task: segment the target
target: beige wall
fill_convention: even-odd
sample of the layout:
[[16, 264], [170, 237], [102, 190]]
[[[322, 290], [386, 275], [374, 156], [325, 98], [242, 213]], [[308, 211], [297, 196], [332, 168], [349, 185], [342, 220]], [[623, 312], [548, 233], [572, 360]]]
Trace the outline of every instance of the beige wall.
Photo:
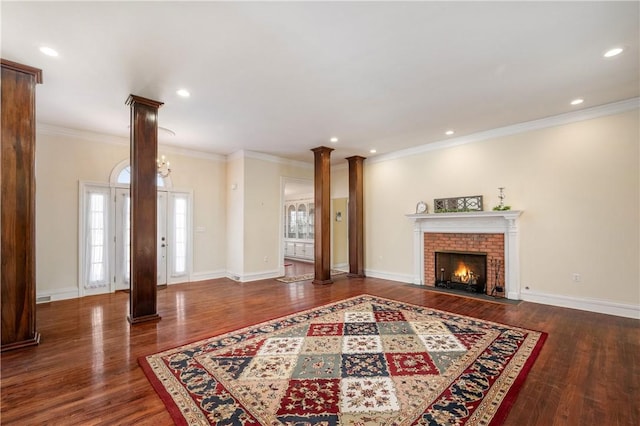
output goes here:
[[339, 163], [331, 166], [331, 186], [330, 190], [332, 199], [341, 198], [349, 198], [348, 165], [343, 163]]
[[246, 281], [277, 276], [284, 274], [282, 243], [284, 231], [282, 225], [284, 196], [283, 191], [283, 178], [313, 179], [313, 169], [311, 165], [285, 161], [267, 155], [245, 152], [242, 156], [244, 163], [243, 175], [245, 184], [243, 222], [243, 270], [239, 273], [241, 280]]
[[79, 180], [83, 180], [108, 184], [110, 172], [114, 166], [128, 156], [128, 146], [123, 144], [91, 142], [77, 137], [52, 134], [44, 134], [38, 131], [36, 144], [36, 294], [74, 293], [78, 291], [78, 240]]
[[226, 171], [228, 192], [227, 195], [226, 212], [227, 210], [226, 233], [227, 237], [226, 244], [227, 248], [226, 259], [226, 263], [227, 275], [234, 279], [242, 275], [244, 266], [243, 260], [244, 240], [244, 221], [243, 217], [244, 213], [245, 197], [244, 157], [242, 153], [232, 155], [228, 158]]
[[[331, 265], [343, 268], [349, 265], [348, 250], [348, 198], [336, 198], [332, 200], [331, 232], [332, 246], [331, 257]], [[336, 216], [339, 211], [341, 214], [341, 221], [336, 220]]]
[[175, 153], [169, 153], [172, 170], [171, 177], [174, 190], [192, 190], [193, 220], [192, 228], [193, 244], [193, 265], [192, 280], [223, 276], [226, 269], [226, 246], [227, 240], [226, 217], [226, 203], [228, 188], [226, 184], [226, 163], [224, 159], [213, 159], [182, 155]]
[[[129, 157], [128, 140], [72, 131], [61, 133], [46, 131], [38, 131], [36, 143], [36, 291], [38, 295], [72, 297], [78, 290], [78, 203], [79, 181], [108, 184], [110, 175], [114, 166]], [[205, 277], [224, 274], [226, 234], [225, 229], [225, 160], [203, 158], [168, 152], [161, 146], [158, 150], [168, 154], [171, 162], [173, 188], [193, 192], [193, 227], [201, 230], [193, 233], [193, 263], [192, 278]]]
[[[552, 296], [617, 303], [634, 306], [640, 304], [639, 261], [640, 257], [639, 238], [639, 131], [638, 109], [630, 112], [443, 149], [391, 160], [365, 163], [365, 267], [370, 275], [392, 276], [399, 280], [410, 281], [413, 264], [412, 222], [404, 215], [415, 212], [415, 204], [422, 199], [432, 210], [434, 198], [470, 195], [484, 195], [485, 211], [498, 204], [498, 187], [506, 187], [506, 204], [524, 212], [521, 217], [521, 280], [523, 297]], [[572, 282], [572, 273], [581, 273], [582, 282]]]
[[272, 273], [277, 275], [281, 261], [278, 255], [281, 240], [280, 225], [281, 220], [280, 175], [277, 163], [249, 157], [245, 159], [245, 175], [247, 187], [244, 217], [245, 236], [245, 266], [244, 273], [249, 276], [256, 273]]
[[[524, 212], [521, 217], [521, 293], [524, 299], [558, 304], [565, 300], [624, 307], [640, 305], [640, 230], [639, 119], [637, 110], [393, 159], [368, 159], [364, 169], [365, 270], [367, 274], [411, 283], [413, 268], [413, 227], [406, 214], [414, 212], [417, 201], [426, 201], [432, 210], [434, 198], [468, 195], [484, 195], [485, 211], [498, 203], [498, 187], [505, 186], [506, 204]], [[193, 280], [226, 274], [245, 281], [275, 276], [281, 268], [283, 178], [313, 179], [313, 166], [253, 153], [237, 153], [224, 160], [198, 157], [169, 151], [174, 188], [193, 191]], [[36, 154], [36, 218], [37, 294], [71, 293], [78, 288], [78, 181], [107, 182], [113, 166], [128, 157], [128, 143], [98, 138], [38, 131]], [[348, 167], [339, 165], [332, 170], [331, 198], [348, 198]], [[572, 273], [582, 274], [582, 282], [571, 281]]]

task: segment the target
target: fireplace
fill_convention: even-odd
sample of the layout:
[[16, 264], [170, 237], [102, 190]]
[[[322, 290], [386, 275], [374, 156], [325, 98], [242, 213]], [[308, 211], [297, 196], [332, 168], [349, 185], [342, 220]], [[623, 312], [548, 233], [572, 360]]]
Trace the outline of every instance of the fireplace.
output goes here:
[[434, 276], [436, 277], [435, 284], [436, 287], [446, 288], [460, 290], [477, 293], [485, 293], [486, 289], [487, 275], [487, 253], [478, 253], [451, 251], [434, 251], [435, 259], [435, 267]]
[[[420, 213], [407, 215], [414, 223], [413, 241], [414, 266], [413, 283], [428, 286], [435, 286], [437, 280], [442, 280], [441, 267], [436, 271], [436, 252], [450, 252], [478, 254], [485, 254], [484, 273], [473, 270], [475, 276], [482, 276], [484, 293], [516, 300], [520, 299], [519, 264], [519, 217], [523, 211], [480, 211], [430, 214]], [[450, 272], [444, 271], [450, 277], [443, 279], [451, 281]], [[470, 276], [464, 278], [471, 280]]]

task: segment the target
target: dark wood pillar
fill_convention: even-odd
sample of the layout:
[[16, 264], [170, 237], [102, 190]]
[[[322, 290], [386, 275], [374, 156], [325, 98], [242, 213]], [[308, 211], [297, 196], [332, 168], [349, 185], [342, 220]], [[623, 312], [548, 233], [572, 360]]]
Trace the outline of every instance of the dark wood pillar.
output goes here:
[[35, 229], [35, 100], [36, 84], [42, 83], [42, 70], [1, 59], [1, 169], [0, 222], [1, 234], [0, 238], [1, 324], [1, 351], [37, 345], [41, 336], [36, 330]]
[[330, 269], [331, 266], [330, 245], [330, 156], [332, 148], [322, 146], [311, 150], [314, 152], [314, 191], [315, 213], [314, 227], [315, 233], [314, 248], [315, 254], [314, 258], [315, 266], [313, 284], [332, 284]]
[[364, 243], [363, 212], [364, 208], [363, 203], [363, 163], [366, 158], [359, 156], [346, 157], [349, 165], [349, 205], [348, 209], [349, 213], [348, 222], [349, 248], [349, 277], [364, 277]]
[[160, 319], [157, 313], [157, 174], [157, 149], [158, 109], [164, 103], [132, 95], [126, 101], [130, 107], [131, 207], [131, 261], [130, 312], [127, 319], [132, 324]]

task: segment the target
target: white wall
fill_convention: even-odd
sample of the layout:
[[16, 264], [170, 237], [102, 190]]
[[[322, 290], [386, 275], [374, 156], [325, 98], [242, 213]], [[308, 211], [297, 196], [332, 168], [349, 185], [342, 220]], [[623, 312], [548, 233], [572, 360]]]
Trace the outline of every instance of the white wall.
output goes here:
[[[385, 161], [365, 162], [365, 264], [367, 275], [385, 277], [409, 282], [413, 266], [412, 223], [404, 215], [415, 212], [415, 204], [422, 199], [433, 209], [433, 198], [473, 195], [484, 195], [485, 211], [498, 204], [498, 187], [506, 187], [506, 204], [524, 212], [521, 217], [521, 278], [523, 299], [577, 307], [603, 305], [611, 308], [637, 312], [640, 301], [639, 193], [639, 118], [637, 109], [629, 112], [437, 150]], [[572, 282], [572, 273], [581, 273], [582, 282]]]

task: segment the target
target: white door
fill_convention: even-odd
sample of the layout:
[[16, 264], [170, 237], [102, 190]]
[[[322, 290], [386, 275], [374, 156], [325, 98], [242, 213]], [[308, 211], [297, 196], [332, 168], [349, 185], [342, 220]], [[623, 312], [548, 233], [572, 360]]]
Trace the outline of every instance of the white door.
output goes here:
[[[129, 189], [117, 188], [115, 199], [115, 267], [114, 276], [115, 290], [125, 290], [130, 288], [130, 193]], [[157, 285], [167, 285], [167, 193], [163, 191], [159, 191], [157, 200], [157, 262], [158, 266], [157, 279]]]
[[168, 244], [167, 239], [167, 192], [162, 191], [158, 191], [157, 200], [157, 266], [158, 264], [157, 273], [157, 285], [167, 285], [167, 248]]

